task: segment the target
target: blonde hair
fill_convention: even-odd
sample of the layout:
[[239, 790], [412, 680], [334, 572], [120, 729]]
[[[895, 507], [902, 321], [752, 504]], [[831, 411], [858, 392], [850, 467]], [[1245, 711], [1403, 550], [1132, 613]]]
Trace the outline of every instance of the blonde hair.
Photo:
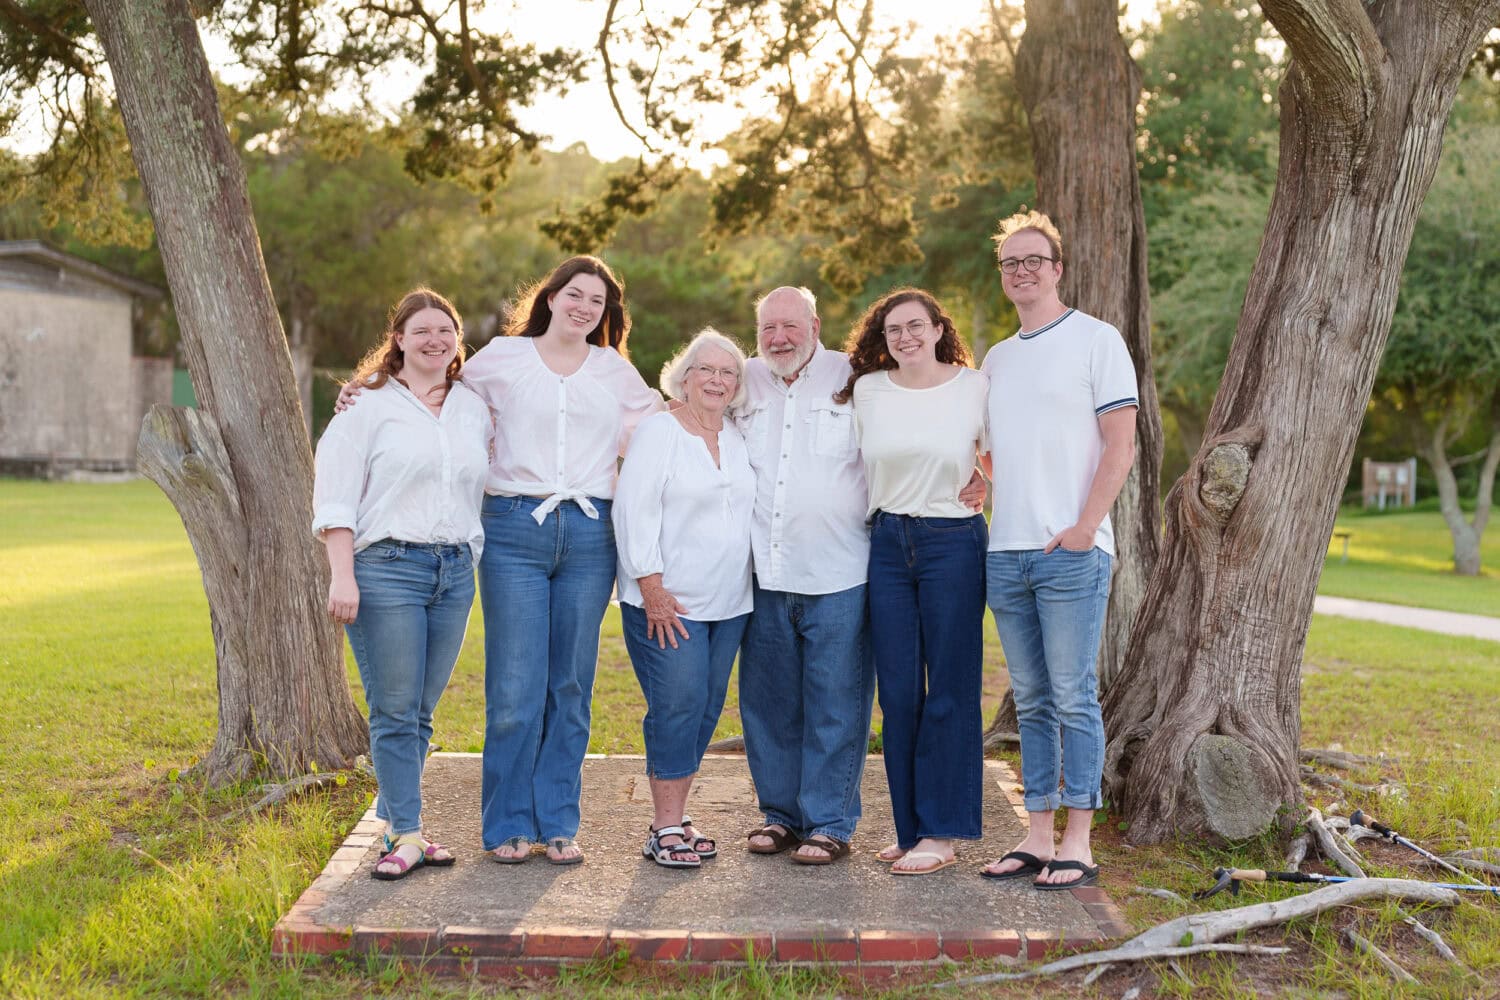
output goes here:
[[1023, 231], [1035, 231], [1047, 239], [1052, 255], [1057, 262], [1061, 262], [1063, 258], [1062, 238], [1056, 226], [1046, 214], [1033, 210], [1019, 212], [999, 222], [996, 234], [992, 237], [998, 262], [1004, 242], [1012, 236]]

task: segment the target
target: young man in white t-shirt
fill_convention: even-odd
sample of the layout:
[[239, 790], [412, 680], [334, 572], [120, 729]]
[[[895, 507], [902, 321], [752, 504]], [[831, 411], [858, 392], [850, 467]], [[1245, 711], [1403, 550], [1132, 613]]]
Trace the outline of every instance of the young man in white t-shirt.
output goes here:
[[[1060, 890], [1091, 884], [1098, 878], [1088, 843], [1093, 812], [1100, 806], [1104, 737], [1095, 673], [1097, 653], [1106, 609], [1114, 544], [1108, 513], [1133, 462], [1137, 389], [1133, 364], [1120, 334], [1113, 326], [1063, 305], [1057, 290], [1063, 271], [1061, 237], [1046, 215], [1030, 211], [1002, 221], [995, 239], [1004, 291], [1017, 308], [1021, 330], [989, 351], [982, 368], [990, 378], [989, 414], [994, 480], [994, 509], [986, 568], [988, 603], [993, 611], [1016, 698], [1029, 835], [1013, 851], [981, 872], [993, 879], [1033, 878], [1037, 889]], [[1054, 847], [1054, 813], [1061, 807], [1069, 810], [1063, 837]]]

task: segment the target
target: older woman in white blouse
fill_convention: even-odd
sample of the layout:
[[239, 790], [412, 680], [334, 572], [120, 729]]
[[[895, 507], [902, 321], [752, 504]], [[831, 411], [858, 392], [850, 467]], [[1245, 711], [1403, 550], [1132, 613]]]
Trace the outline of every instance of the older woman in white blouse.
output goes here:
[[684, 405], [640, 423], [621, 472], [613, 512], [619, 555], [618, 582], [625, 642], [647, 702], [643, 731], [655, 820], [642, 853], [666, 868], [692, 868], [718, 852], [714, 841], [693, 829], [684, 814], [688, 793], [721, 712], [732, 667], [751, 608], [751, 521], [756, 485], [744, 441], [725, 414], [744, 397], [745, 355], [731, 339], [707, 328], [663, 368], [661, 387]]
[[408, 293], [392, 312], [385, 342], [362, 361], [353, 378], [367, 390], [363, 404], [334, 416], [317, 446], [313, 531], [325, 542], [331, 573], [328, 607], [331, 617], [346, 626], [368, 702], [371, 754], [379, 786], [376, 814], [386, 822], [385, 853], [372, 872], [376, 879], [402, 878], [418, 865], [451, 866], [455, 858], [443, 845], [425, 840], [421, 829], [421, 782], [435, 707], [451, 676], [465, 633], [474, 594], [474, 569], [485, 543], [479, 515], [492, 429], [490, 410], [480, 398], [455, 379], [462, 367], [460, 318], [448, 300], [425, 288]]

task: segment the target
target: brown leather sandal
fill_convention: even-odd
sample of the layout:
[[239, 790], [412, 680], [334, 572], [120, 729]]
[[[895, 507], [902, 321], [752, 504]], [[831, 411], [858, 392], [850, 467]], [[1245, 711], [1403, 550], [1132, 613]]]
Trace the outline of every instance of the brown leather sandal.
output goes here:
[[746, 838], [765, 837], [771, 839], [772, 845], [763, 847], [751, 844], [748, 848], [749, 852], [754, 854], [769, 855], [778, 854], [797, 846], [801, 843], [801, 839], [785, 828], [777, 829], [778, 824], [761, 827], [748, 833]]
[[810, 846], [825, 852], [823, 856], [811, 856], [802, 854], [800, 850], [791, 854], [792, 861], [799, 864], [817, 866], [828, 865], [850, 853], [849, 844], [823, 834], [817, 834], [803, 841], [801, 846]]

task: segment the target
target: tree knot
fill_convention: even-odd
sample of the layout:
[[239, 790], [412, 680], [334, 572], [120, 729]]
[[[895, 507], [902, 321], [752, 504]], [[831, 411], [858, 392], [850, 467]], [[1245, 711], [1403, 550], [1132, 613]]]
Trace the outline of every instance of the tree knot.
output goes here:
[[1253, 461], [1250, 448], [1245, 443], [1234, 442], [1216, 445], [1201, 462], [1199, 493], [1202, 502], [1216, 522], [1221, 526], [1227, 523], [1243, 495]]

